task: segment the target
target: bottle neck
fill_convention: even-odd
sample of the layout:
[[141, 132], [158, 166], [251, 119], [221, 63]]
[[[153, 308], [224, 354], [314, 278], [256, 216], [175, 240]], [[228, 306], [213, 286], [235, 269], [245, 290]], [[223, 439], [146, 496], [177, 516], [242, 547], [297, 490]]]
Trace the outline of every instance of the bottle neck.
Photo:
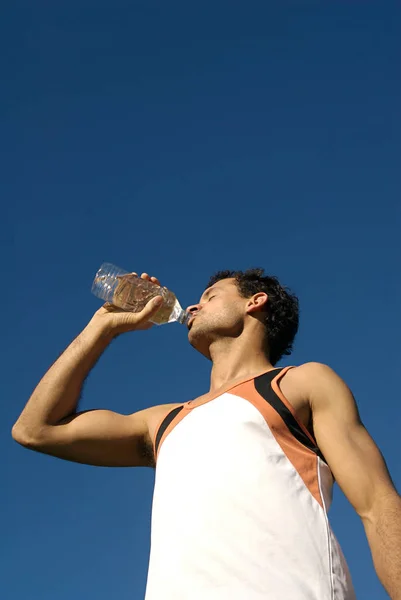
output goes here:
[[180, 324], [187, 325], [191, 315], [190, 313], [181, 308], [180, 314], [178, 319], [177, 320]]
[[173, 310], [170, 317], [169, 322], [174, 321], [184, 325], [187, 325], [191, 314], [183, 309], [177, 300], [175, 303]]

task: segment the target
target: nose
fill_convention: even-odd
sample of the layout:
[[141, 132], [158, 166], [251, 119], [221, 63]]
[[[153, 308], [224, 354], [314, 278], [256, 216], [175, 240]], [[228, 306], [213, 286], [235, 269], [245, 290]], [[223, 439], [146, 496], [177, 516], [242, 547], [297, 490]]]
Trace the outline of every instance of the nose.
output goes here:
[[192, 305], [188, 306], [186, 310], [192, 315], [195, 316], [199, 311], [201, 307], [200, 304], [194, 304], [196, 305]]

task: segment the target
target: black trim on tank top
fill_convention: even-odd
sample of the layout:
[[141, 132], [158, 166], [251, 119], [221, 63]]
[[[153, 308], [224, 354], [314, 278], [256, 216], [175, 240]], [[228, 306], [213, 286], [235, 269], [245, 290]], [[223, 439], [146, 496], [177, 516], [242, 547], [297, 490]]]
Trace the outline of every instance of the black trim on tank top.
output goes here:
[[327, 464], [327, 462], [317, 446], [304, 432], [291, 412], [274, 391], [271, 384], [273, 380], [283, 369], [276, 370], [268, 372], [254, 379], [254, 385], [256, 390], [276, 411], [281, 417], [294, 437], [303, 445], [314, 452], [318, 456]]
[[155, 455], [157, 455], [159, 445], [163, 434], [172, 421], [179, 413], [183, 408], [183, 406], [178, 406], [170, 411], [165, 417], [160, 425], [156, 436], [155, 445]]

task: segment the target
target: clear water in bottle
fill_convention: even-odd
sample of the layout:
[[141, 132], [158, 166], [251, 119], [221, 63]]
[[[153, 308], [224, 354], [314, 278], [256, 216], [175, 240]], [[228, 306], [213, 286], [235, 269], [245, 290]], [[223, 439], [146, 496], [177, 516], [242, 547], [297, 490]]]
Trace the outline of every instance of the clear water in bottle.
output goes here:
[[152, 322], [159, 325], [176, 321], [186, 325], [190, 314], [183, 310], [174, 293], [164, 287], [161, 287], [149, 281], [140, 278], [110, 263], [104, 263], [98, 271], [94, 279], [92, 287], [92, 292], [98, 297], [119, 307], [124, 310], [132, 312], [140, 312], [153, 297], [161, 295], [164, 301], [160, 308], [152, 317]]

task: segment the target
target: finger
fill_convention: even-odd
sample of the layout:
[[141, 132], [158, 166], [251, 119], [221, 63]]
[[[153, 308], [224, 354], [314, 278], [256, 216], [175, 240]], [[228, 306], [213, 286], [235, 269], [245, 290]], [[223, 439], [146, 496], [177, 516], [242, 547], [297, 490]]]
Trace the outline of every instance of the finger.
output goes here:
[[152, 298], [140, 312], [136, 314], [140, 322], [146, 322], [159, 310], [163, 303], [163, 296], [157, 296]]
[[161, 295], [158, 295], [150, 300], [147, 304], [144, 310], [148, 308], [153, 312], [157, 310], [162, 306], [164, 299]]
[[114, 308], [115, 308], [113, 304], [109, 302], [107, 302], [103, 304], [102, 308], [106, 309], [107, 311], [112, 312]]
[[153, 276], [153, 277], [150, 278], [150, 280], [154, 283], [159, 286], [161, 286], [160, 282], [157, 278]]
[[118, 315], [116, 313], [115, 327], [117, 331], [124, 332], [128, 331], [148, 329], [154, 325], [151, 321], [152, 317], [160, 308], [163, 302], [163, 298], [160, 296], [152, 298], [140, 312], [134, 312], [117, 309]]
[[146, 273], [142, 273], [141, 276], [141, 278], [146, 280], [150, 280], [150, 276]]
[[107, 312], [114, 313], [124, 313], [127, 311], [125, 311], [116, 305], [113, 304], [109, 302], [106, 302], [101, 308], [105, 309]]
[[132, 277], [138, 277], [138, 274], [134, 272], [130, 272], [132, 273], [128, 273], [121, 275], [117, 275], [116, 278], [119, 279], [128, 279], [128, 280]]

